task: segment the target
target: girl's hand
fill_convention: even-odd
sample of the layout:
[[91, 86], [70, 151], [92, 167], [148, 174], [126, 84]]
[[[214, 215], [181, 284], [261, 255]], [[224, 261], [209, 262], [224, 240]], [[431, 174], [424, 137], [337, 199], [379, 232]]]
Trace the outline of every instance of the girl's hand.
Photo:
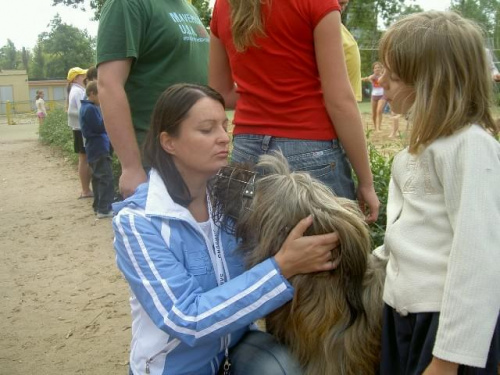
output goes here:
[[275, 256], [275, 260], [280, 268], [282, 275], [287, 279], [297, 274], [301, 274], [324, 271], [328, 271], [336, 268], [340, 262], [340, 257], [338, 253], [335, 249], [339, 247], [339, 241], [337, 233], [331, 233], [322, 235], [304, 236], [304, 233], [313, 221], [313, 217], [309, 216], [301, 220], [292, 230], [278, 252]]
[[423, 373], [423, 375], [457, 375], [458, 367], [459, 365], [456, 363], [443, 360], [436, 357], [433, 357], [432, 361]]
[[359, 185], [357, 192], [357, 198], [359, 206], [361, 210], [365, 216], [365, 221], [370, 224], [376, 221], [379, 213], [380, 203], [373, 186], [374, 185], [364, 186]]

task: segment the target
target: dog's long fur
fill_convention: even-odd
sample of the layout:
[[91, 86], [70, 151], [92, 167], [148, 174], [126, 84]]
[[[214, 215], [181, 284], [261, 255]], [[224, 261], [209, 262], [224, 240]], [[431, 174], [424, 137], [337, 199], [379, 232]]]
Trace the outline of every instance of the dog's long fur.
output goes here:
[[[307, 230], [306, 235], [338, 232], [341, 243], [339, 267], [333, 271], [293, 276], [290, 281], [295, 290], [294, 299], [266, 317], [266, 328], [289, 348], [303, 366], [305, 374], [312, 375], [350, 374], [354, 375], [373, 374], [379, 360], [381, 325], [383, 280], [385, 275], [385, 264], [370, 254], [372, 244], [362, 215], [354, 201], [337, 197], [325, 186], [305, 173], [298, 172], [290, 173], [287, 161], [281, 154], [262, 156], [256, 169], [267, 172], [255, 183], [255, 195], [249, 207], [241, 210], [236, 226], [236, 235], [242, 239], [241, 248], [250, 267], [276, 254], [292, 228], [302, 219], [310, 214], [314, 215], [313, 225]], [[224, 204], [232, 211], [238, 200], [232, 199]], [[225, 195], [231, 188], [226, 186]]]

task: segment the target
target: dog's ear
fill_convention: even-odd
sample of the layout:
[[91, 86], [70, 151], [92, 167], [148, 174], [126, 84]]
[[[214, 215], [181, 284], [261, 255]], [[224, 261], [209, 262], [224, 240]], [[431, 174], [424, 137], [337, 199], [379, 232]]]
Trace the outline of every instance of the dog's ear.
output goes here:
[[365, 224], [353, 216], [347, 215], [342, 225], [337, 226], [337, 230], [341, 246], [341, 260], [338, 269], [340, 273], [340, 281], [344, 288], [348, 306], [350, 311], [350, 318], [349, 327], [353, 324], [360, 314], [365, 314], [365, 308], [362, 301], [363, 281], [367, 268], [368, 256], [371, 249], [371, 241]]

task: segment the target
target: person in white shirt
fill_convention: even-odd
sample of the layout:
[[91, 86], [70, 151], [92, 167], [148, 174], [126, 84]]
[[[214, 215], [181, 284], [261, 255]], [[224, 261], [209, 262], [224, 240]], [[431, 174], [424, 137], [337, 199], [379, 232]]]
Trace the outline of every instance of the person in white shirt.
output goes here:
[[408, 16], [393, 24], [382, 37], [379, 49], [385, 69], [380, 81], [392, 110], [406, 116], [412, 125], [409, 146], [394, 158], [388, 198], [386, 235], [383, 245], [375, 250], [375, 254], [388, 260], [386, 281], [384, 287], [384, 310], [380, 374], [485, 374], [496, 375], [500, 356], [500, 331], [498, 318], [500, 309], [500, 232], [498, 228], [500, 216], [500, 144], [492, 135], [499, 134], [499, 125], [493, 120], [490, 103], [493, 93], [490, 77], [486, 74], [488, 64], [481, 32], [477, 25], [453, 12], [429, 11]]
[[79, 112], [81, 105], [81, 100], [83, 100], [85, 96], [85, 92], [84, 81], [86, 77], [87, 70], [75, 66], [68, 71], [67, 79], [69, 90], [67, 115], [68, 113], [68, 126], [73, 130], [74, 148], [74, 152], [78, 154], [78, 172], [82, 190], [78, 199], [87, 198], [92, 198], [93, 194], [90, 188], [91, 178], [91, 170], [88, 165], [83, 138], [80, 127], [79, 116]]
[[38, 90], [36, 96], [35, 104], [36, 106], [37, 112], [37, 116], [39, 121], [39, 125], [42, 125], [47, 114], [44, 98], [44, 93], [42, 90]]

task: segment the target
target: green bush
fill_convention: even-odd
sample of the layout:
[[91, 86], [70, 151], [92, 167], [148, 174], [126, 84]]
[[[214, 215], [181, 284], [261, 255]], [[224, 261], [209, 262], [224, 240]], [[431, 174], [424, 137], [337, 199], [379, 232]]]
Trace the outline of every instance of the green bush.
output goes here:
[[380, 207], [378, 219], [375, 223], [371, 224], [369, 228], [373, 243], [375, 247], [383, 244], [387, 218], [386, 211], [388, 194], [391, 172], [391, 168], [394, 156], [394, 153], [391, 152], [389, 157], [385, 155], [375, 147], [372, 143], [368, 143], [368, 150], [369, 158], [373, 175], [375, 190], [380, 201]]
[[[62, 152], [72, 163], [76, 165], [78, 161], [78, 155], [73, 150], [73, 138], [72, 131], [67, 122], [67, 115], [65, 111], [61, 109], [53, 109], [47, 116], [42, 126], [40, 126], [39, 135], [41, 142], [52, 147], [57, 150]], [[113, 155], [112, 165], [113, 169], [113, 173], [115, 188], [115, 192], [117, 189], [119, 176], [121, 175], [121, 167], [116, 155]]]
[[61, 109], [55, 109], [50, 111], [44, 122], [39, 128], [39, 136], [42, 143], [49, 145], [63, 152], [65, 156], [69, 158], [75, 165], [78, 160], [78, 156], [73, 151], [73, 140], [72, 131], [67, 122], [67, 115], [65, 111]]

